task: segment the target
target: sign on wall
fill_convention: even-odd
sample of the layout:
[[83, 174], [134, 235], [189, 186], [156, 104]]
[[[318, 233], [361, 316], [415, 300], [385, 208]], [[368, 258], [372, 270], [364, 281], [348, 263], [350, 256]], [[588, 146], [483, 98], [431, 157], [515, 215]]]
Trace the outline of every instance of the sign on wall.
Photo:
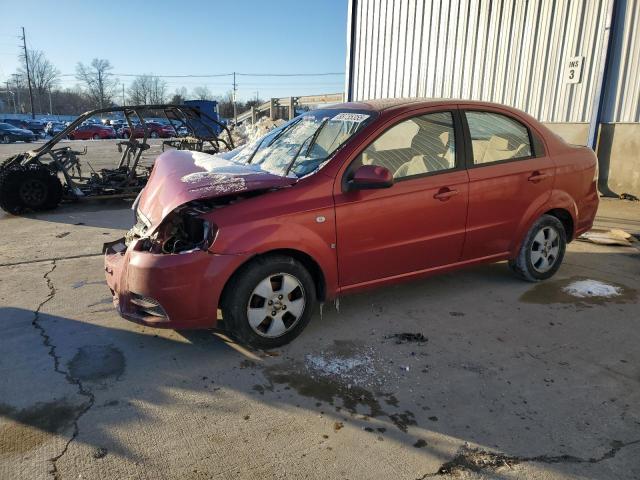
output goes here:
[[573, 83], [573, 84], [581, 82], [583, 65], [584, 63], [584, 56], [579, 56], [575, 57], [570, 57], [568, 61], [565, 75], [565, 79], [566, 83]]

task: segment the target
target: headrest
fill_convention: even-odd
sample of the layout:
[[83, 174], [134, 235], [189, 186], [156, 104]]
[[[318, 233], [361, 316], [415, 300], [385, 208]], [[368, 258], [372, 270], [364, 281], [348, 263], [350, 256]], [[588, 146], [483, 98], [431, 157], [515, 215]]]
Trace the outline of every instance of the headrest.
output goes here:
[[507, 150], [509, 146], [509, 141], [505, 138], [494, 135], [493, 135], [490, 140], [488, 147], [488, 149], [495, 150]]

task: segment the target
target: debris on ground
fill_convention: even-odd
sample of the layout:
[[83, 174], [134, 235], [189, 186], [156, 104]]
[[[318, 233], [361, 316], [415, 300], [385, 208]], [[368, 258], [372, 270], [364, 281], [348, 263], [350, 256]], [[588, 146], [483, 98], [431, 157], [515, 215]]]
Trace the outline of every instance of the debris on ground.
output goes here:
[[515, 457], [500, 454], [466, 446], [463, 446], [452, 460], [443, 464], [437, 472], [437, 475], [446, 475], [459, 474], [465, 472], [473, 472], [478, 473], [484, 470], [496, 470], [502, 467], [507, 467], [511, 468], [519, 463], [519, 459]]
[[106, 448], [102, 447], [99, 447], [94, 450], [92, 455], [94, 459], [99, 459], [104, 458], [107, 454], [108, 452]]
[[578, 237], [578, 240], [580, 240], [602, 245], [610, 245], [633, 246], [632, 242], [635, 241], [634, 237], [629, 233], [620, 229], [612, 229], [608, 230], [600, 229], [593, 229]]
[[638, 202], [636, 201], [640, 201], [640, 198], [632, 194], [628, 193], [623, 193], [619, 195], [619, 198], [623, 200], [633, 201]]
[[571, 295], [579, 298], [598, 297], [610, 297], [619, 296], [621, 293], [621, 288], [595, 280], [585, 279], [587, 280], [579, 280], [571, 283], [562, 289], [564, 292]]
[[341, 357], [322, 354], [309, 354], [305, 356], [305, 363], [307, 368], [321, 375], [339, 377], [343, 379], [352, 381], [357, 384], [361, 382], [362, 379], [375, 373], [372, 363], [372, 358], [365, 354], [359, 354], [349, 357]]
[[392, 339], [392, 338], [396, 340], [396, 344], [415, 343], [424, 343], [428, 341], [428, 338], [421, 333], [398, 333], [385, 336], [385, 339]]

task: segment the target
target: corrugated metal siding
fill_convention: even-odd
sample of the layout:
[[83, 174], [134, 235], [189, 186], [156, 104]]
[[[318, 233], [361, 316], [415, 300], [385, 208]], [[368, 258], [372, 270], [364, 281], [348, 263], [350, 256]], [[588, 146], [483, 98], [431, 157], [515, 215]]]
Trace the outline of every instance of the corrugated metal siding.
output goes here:
[[[414, 96], [485, 100], [511, 105], [526, 111], [543, 121], [552, 122], [588, 122], [592, 111], [608, 7], [611, 0], [357, 0], [355, 13], [357, 26], [353, 57], [353, 100]], [[565, 70], [569, 57], [585, 56], [581, 83], [571, 84], [565, 82]], [[636, 90], [635, 104], [637, 116], [639, 47], [636, 35], [633, 65], [620, 87], [621, 91], [634, 82]], [[637, 6], [640, 0], [630, 0]]]
[[605, 106], [603, 110], [603, 122], [640, 122], [640, 0], [622, 0], [619, 6], [615, 20], [616, 24], [616, 38], [613, 39], [614, 43], [613, 56], [606, 86]]

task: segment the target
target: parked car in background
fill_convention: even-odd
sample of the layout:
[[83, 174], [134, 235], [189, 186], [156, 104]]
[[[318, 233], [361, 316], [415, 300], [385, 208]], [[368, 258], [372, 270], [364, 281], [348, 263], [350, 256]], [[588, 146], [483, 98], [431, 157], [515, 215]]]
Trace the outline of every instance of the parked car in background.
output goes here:
[[15, 119], [11, 118], [2, 120], [2, 122], [10, 124], [18, 128], [29, 130], [37, 136], [43, 136], [45, 127], [43, 123], [39, 121], [35, 120], [27, 120]]
[[317, 304], [350, 293], [477, 264], [507, 260], [515, 275], [532, 282], [551, 278], [561, 265], [567, 243], [591, 228], [598, 205], [596, 185], [596, 156], [591, 149], [567, 144], [534, 118], [516, 109], [491, 103], [453, 100], [386, 100], [342, 104], [305, 113], [231, 154], [208, 156], [199, 152], [170, 150], [157, 157], [150, 179], [135, 204], [138, 222], [125, 238], [105, 245], [105, 277], [121, 316], [149, 326], [175, 328], [210, 328], [218, 325], [218, 308], [225, 326], [238, 340], [259, 348], [273, 348], [293, 340], [308, 323]]
[[17, 141], [31, 142], [35, 141], [36, 137], [32, 131], [15, 127], [15, 126], [8, 123], [0, 123], [0, 143], [11, 143]]
[[[145, 122], [148, 132], [148, 138], [168, 138], [176, 136], [175, 129], [170, 125], [151, 121]], [[145, 128], [139, 124], [134, 126], [133, 138], [143, 138], [145, 134]], [[131, 130], [128, 125], [119, 130], [119, 136], [122, 138], [129, 138]]]
[[68, 135], [70, 140], [83, 140], [92, 139], [96, 140], [101, 139], [112, 139], [116, 138], [114, 128], [97, 123], [89, 123], [80, 126]]
[[59, 133], [65, 129], [67, 125], [63, 122], [59, 122], [51, 121], [45, 125], [45, 133], [50, 136], [53, 136]]

